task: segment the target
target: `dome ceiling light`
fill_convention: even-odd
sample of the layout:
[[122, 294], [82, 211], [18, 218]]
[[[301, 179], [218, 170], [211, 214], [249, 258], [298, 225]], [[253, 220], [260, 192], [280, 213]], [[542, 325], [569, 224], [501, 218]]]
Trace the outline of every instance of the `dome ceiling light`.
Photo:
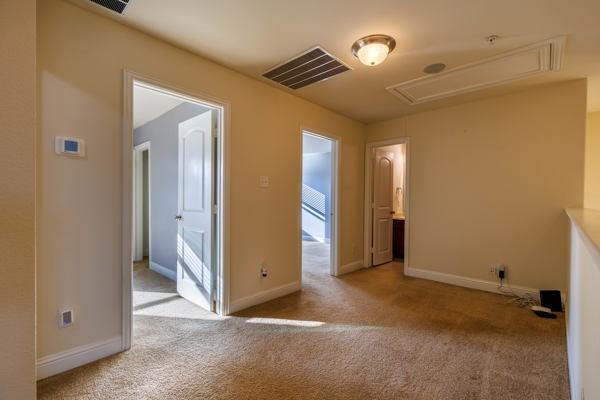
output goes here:
[[360, 60], [364, 65], [371, 66], [375, 66], [382, 63], [394, 49], [396, 44], [395, 40], [391, 36], [380, 34], [366, 36], [357, 40], [352, 47], [352, 54]]

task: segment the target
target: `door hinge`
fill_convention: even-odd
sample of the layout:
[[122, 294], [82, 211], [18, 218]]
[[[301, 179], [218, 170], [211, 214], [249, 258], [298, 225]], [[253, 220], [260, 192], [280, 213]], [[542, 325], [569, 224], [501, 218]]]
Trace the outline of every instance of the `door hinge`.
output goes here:
[[215, 312], [217, 311], [217, 302], [214, 298], [212, 301], [212, 310], [210, 311]]
[[217, 214], [218, 212], [218, 205], [214, 205], [213, 203], [212, 208], [212, 212], [213, 214]]
[[375, 249], [373, 247], [370, 249], [370, 251], [373, 255], [375, 251]]

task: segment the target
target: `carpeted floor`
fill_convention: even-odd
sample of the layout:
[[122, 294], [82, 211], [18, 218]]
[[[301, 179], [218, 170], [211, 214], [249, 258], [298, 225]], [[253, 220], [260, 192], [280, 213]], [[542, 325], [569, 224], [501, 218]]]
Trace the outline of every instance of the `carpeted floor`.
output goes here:
[[303, 245], [302, 260], [304, 273], [321, 273], [326, 274], [330, 273], [330, 248], [329, 244], [322, 243], [315, 241], [303, 241]]
[[213, 316], [176, 296], [172, 283], [140, 265], [136, 269], [134, 347], [129, 351], [39, 382], [39, 399], [393, 399], [445, 400], [456, 399], [507, 399], [530, 400], [568, 399], [564, 319], [544, 320], [508, 302], [506, 297], [402, 276], [402, 263], [393, 263], [335, 278], [328, 275], [327, 267], [317, 262], [305, 266], [302, 291], [224, 318]]

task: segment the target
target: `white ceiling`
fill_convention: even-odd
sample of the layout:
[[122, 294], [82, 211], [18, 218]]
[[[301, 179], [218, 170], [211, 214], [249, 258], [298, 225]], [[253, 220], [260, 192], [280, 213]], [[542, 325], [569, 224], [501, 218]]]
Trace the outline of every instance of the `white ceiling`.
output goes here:
[[305, 134], [303, 137], [303, 154], [308, 154], [327, 153], [332, 151], [331, 140], [323, 139], [325, 138], [320, 138], [316, 136]]
[[[600, 110], [600, 0], [374, 0], [366, 3], [358, 0], [305, 0], [298, 2], [275, 0], [181, 0], [173, 1], [155, 0], [131, 1], [124, 16], [106, 11], [87, 0], [70, 0], [255, 78], [269, 82], [261, 77], [261, 73], [311, 47], [319, 45], [352, 66], [353, 70], [323, 82], [290, 92], [316, 103], [364, 122], [372, 122], [524, 88], [530, 85], [589, 77], [588, 110]], [[565, 59], [560, 72], [552, 72], [503, 86], [414, 106], [405, 105], [384, 89], [389, 86], [422, 76], [422, 66], [436, 62], [444, 62], [451, 68], [558, 35], [567, 35]], [[363, 35], [385, 32], [397, 40], [396, 49], [385, 63], [376, 67], [364, 67], [350, 53], [351, 44]], [[491, 48], [484, 39], [493, 33], [502, 36]]]
[[153, 120], [183, 103], [184, 101], [141, 86], [134, 86], [133, 118], [134, 122], [134, 129], [135, 129]]

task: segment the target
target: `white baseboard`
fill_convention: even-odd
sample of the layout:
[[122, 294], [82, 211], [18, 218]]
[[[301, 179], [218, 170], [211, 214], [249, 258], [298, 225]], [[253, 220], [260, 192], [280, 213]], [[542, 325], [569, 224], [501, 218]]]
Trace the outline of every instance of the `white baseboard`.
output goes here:
[[[422, 269], [412, 268], [405, 268], [404, 274], [411, 277], [426, 279], [458, 286], [470, 288], [490, 292], [502, 294], [506, 294], [498, 289], [498, 283], [494, 282], [460, 276]], [[511, 285], [510, 286], [514, 293], [520, 296], [527, 294], [539, 297], [539, 289]]]
[[359, 260], [340, 266], [338, 275], [342, 275], [345, 274], [364, 268], [363, 260]]
[[151, 261], [150, 264], [150, 269], [173, 281], [176, 281], [177, 274], [176, 271], [174, 271], [159, 264]]
[[229, 308], [229, 313], [233, 313], [250, 307], [259, 304], [293, 293], [297, 291], [301, 290], [301, 281], [296, 281], [291, 283], [282, 285], [277, 287], [262, 291], [255, 294], [238, 299], [231, 302]]
[[116, 337], [112, 339], [81, 346], [58, 353], [43, 357], [37, 360], [37, 381], [69, 370], [80, 366], [106, 357], [118, 353], [122, 351], [122, 341], [121, 337]]

